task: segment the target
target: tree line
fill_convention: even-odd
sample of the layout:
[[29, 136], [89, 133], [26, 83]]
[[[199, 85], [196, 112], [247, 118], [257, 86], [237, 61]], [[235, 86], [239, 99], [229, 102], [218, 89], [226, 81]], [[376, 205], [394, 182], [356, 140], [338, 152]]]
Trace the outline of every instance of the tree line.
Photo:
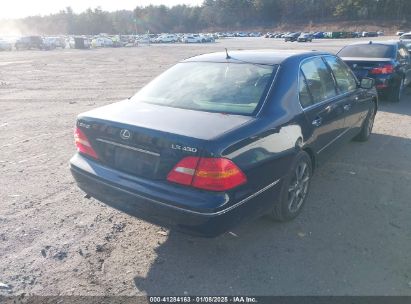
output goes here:
[[171, 32], [188, 32], [234, 30], [245, 30], [253, 28], [267, 28], [287, 24], [305, 24], [321, 22], [349, 21], [396, 22], [399, 26], [409, 23], [411, 16], [411, 6], [409, 0], [204, 0], [201, 6], [178, 5], [169, 7], [163, 5], [157, 6], [136, 7], [133, 11], [123, 10], [112, 12], [104, 11], [100, 8], [90, 9], [76, 15], [69, 6], [58, 13], [45, 16], [32, 16], [14, 21], [22, 31], [48, 35], [53, 34], [97, 34], [101, 33], [120, 34], [144, 33], [148, 31], [152, 33]]

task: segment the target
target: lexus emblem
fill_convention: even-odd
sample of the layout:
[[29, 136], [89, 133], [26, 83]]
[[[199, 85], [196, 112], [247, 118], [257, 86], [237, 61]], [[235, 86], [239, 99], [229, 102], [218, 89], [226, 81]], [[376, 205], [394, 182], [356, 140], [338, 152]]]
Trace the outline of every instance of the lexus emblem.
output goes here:
[[122, 129], [120, 132], [120, 137], [125, 140], [127, 140], [131, 138], [131, 134], [129, 130], [126, 129]]

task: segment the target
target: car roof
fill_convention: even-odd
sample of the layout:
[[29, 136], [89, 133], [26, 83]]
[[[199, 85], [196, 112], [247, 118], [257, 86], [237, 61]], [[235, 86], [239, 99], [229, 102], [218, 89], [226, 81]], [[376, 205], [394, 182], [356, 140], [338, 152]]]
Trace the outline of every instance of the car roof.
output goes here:
[[280, 64], [285, 60], [289, 58], [294, 58], [299, 57], [302, 59], [309, 57], [321, 55], [330, 55], [330, 53], [324, 52], [315, 51], [297, 50], [272, 50], [270, 49], [266, 50], [263, 49], [259, 50], [236, 50], [234, 51], [228, 50], [229, 59], [228, 60], [226, 52], [220, 52], [205, 54], [197, 56], [192, 57], [184, 60], [181, 62], [214, 62], [223, 63], [227, 62], [236, 63], [250, 63], [255, 64], [276, 65]]

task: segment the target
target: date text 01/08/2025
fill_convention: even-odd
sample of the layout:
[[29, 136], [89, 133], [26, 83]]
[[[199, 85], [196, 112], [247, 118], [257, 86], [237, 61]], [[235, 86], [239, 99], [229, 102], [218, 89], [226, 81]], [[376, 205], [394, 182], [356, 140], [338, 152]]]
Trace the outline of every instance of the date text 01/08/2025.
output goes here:
[[234, 296], [230, 297], [224, 296], [180, 296], [182, 297], [176, 296], [171, 297], [167, 296], [163, 296], [161, 297], [149, 297], [149, 303], [256, 303], [259, 301], [255, 297], [241, 296]]

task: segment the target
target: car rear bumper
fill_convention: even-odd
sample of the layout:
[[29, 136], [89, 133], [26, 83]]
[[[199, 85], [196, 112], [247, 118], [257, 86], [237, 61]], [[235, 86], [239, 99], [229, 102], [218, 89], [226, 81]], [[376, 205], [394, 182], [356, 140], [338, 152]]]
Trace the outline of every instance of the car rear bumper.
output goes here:
[[[70, 170], [79, 187], [89, 195], [114, 208], [152, 223], [182, 231], [190, 234], [210, 237], [214, 237], [247, 220], [255, 218], [267, 212], [274, 200], [273, 196], [279, 195], [280, 190], [280, 179], [254, 193], [235, 201], [231, 199], [227, 193], [214, 193], [186, 189], [160, 182], [156, 183], [148, 181], [144, 182], [142, 180], [105, 167], [97, 162], [76, 154], [70, 161]], [[210, 204], [216, 206], [216, 208], [210, 208]], [[193, 206], [198, 206], [194, 210]]]

